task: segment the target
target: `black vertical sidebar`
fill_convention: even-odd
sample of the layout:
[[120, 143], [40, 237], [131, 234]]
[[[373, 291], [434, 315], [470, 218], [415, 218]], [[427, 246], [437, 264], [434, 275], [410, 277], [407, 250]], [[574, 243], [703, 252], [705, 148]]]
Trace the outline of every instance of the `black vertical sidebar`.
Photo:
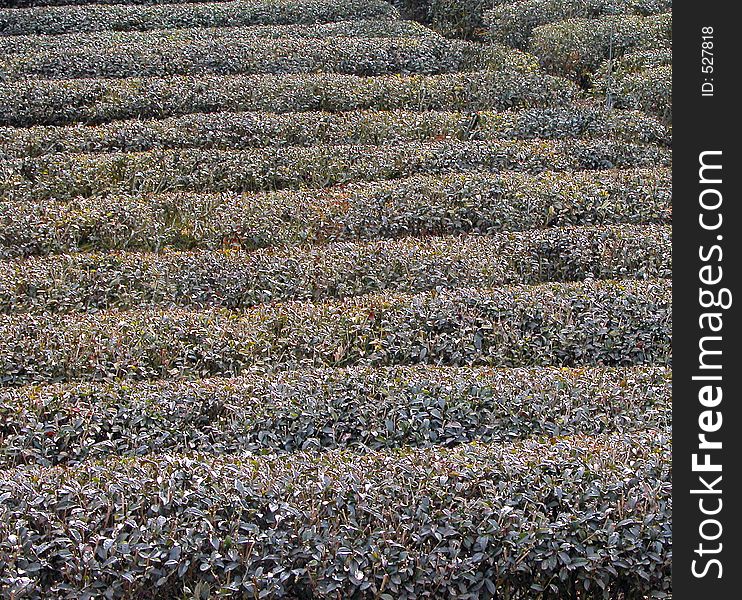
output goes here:
[[710, 0], [673, 4], [673, 488], [673, 595], [676, 600], [723, 599], [742, 598], [742, 568], [738, 566], [742, 501], [739, 477], [742, 464], [742, 427], [740, 387], [741, 372], [739, 310], [742, 306], [741, 269], [742, 223], [737, 206], [742, 200], [737, 189], [742, 170], [735, 138], [740, 128], [739, 101], [735, 97], [740, 75], [738, 45], [742, 35], [733, 13], [734, 3]]

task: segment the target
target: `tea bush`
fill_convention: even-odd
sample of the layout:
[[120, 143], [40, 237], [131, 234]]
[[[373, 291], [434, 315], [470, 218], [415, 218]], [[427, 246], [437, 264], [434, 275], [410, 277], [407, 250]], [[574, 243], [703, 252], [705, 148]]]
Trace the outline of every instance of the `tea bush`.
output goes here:
[[[5, 0], [5, 6], [13, 8], [28, 8], [50, 6], [58, 6], [91, 5], [98, 4], [109, 5], [120, 4], [143, 5], [174, 4], [185, 3], [214, 2], [214, 0]], [[229, 2], [235, 0], [225, 0]]]
[[650, 68], [644, 71], [627, 75], [617, 82], [617, 87], [612, 97], [617, 104], [622, 107], [639, 109], [656, 115], [666, 121], [672, 123], [672, 66], [668, 65]]
[[574, 100], [577, 94], [575, 85], [563, 79], [525, 70], [511, 62], [522, 62], [522, 56], [509, 53], [503, 55], [499, 70], [434, 76], [400, 75], [369, 77], [329, 74], [306, 74], [153, 78], [112, 80], [62, 80], [54, 81], [32, 80], [0, 84], [0, 125], [27, 126], [38, 124], [56, 125], [80, 122], [91, 124], [134, 118], [160, 118], [199, 112], [240, 111], [264, 111], [276, 113], [316, 111], [338, 112], [368, 109], [389, 110], [473, 110], [558, 106]]
[[75, 50], [82, 49], [89, 51], [93, 48], [105, 48], [106, 52], [113, 52], [118, 45], [127, 44], [137, 50], [146, 45], [152, 46], [162, 43], [173, 43], [202, 42], [206, 39], [225, 40], [236, 38], [243, 40], [252, 39], [322, 39], [341, 36], [350, 37], [437, 37], [437, 33], [414, 21], [358, 19], [354, 20], [315, 24], [261, 25], [208, 28], [194, 28], [114, 32], [109, 31], [60, 34], [51, 36], [21, 35], [0, 37], [0, 55], [18, 53], [33, 53], [58, 50], [60, 46]]
[[586, 106], [577, 108], [530, 109], [500, 112], [490, 111], [465, 112], [437, 111], [356, 111], [349, 113], [314, 112], [281, 114], [258, 112], [230, 113], [201, 113], [150, 121], [135, 120], [119, 121], [98, 126], [37, 126], [29, 128], [0, 128], [0, 157], [9, 158], [33, 157], [56, 152], [85, 152], [146, 151], [155, 149], [198, 148], [232, 149], [287, 145], [387, 144], [448, 139], [466, 141], [512, 139], [609, 138], [635, 143], [654, 143], [670, 145], [671, 133], [661, 122], [640, 112], [622, 111], [609, 112], [601, 107]]
[[58, 384], [7, 389], [0, 393], [0, 414], [3, 418], [5, 439], [0, 460], [0, 466], [74, 464], [107, 457], [144, 456], [151, 453], [193, 451], [235, 455], [248, 450], [263, 454], [269, 451], [292, 452], [303, 449], [352, 448], [360, 452], [402, 446], [451, 446], [471, 442], [507, 442], [529, 437], [626, 432], [668, 427], [671, 420], [671, 371], [662, 367], [571, 369], [544, 367], [503, 369], [419, 366], [409, 367], [353, 367], [341, 369], [303, 369], [267, 373], [262, 370], [249, 371], [239, 378], [176, 381]]
[[611, 16], [594, 19], [572, 19], [538, 27], [533, 32], [529, 49], [540, 58], [542, 65], [548, 72], [567, 76], [582, 82], [589, 81], [589, 74], [597, 70], [601, 63], [612, 56], [615, 60], [628, 52], [666, 49], [671, 46], [672, 32], [671, 34], [672, 18], [671, 12], [654, 16]]
[[648, 2], [641, 0], [525, 0], [516, 2], [501, 4], [485, 13], [485, 20], [491, 30], [492, 40], [519, 48], [526, 48], [534, 29], [540, 26], [568, 19], [581, 18], [593, 18], [611, 15], [646, 15], [669, 11], [672, 7], [672, 0], [659, 0]]
[[228, 2], [161, 3], [67, 3], [61, 6], [40, 6], [21, 10], [0, 8], [0, 34], [52, 34], [103, 31], [152, 30], [167, 28], [233, 26], [263, 24], [319, 23], [353, 19], [398, 19], [398, 11], [382, 0], [232, 0]]
[[121, 600], [236, 598], [266, 599], [639, 600], [671, 598], [672, 252], [671, 0], [229, 0], [5, 0], [0, 8], [0, 597]]
[[391, 365], [422, 364], [488, 366], [622, 366], [646, 364], [669, 364], [671, 337], [671, 283], [667, 280], [628, 280], [549, 284], [482, 289], [434, 290], [418, 294], [383, 293], [321, 304], [296, 302], [262, 304], [238, 313], [222, 309], [190, 310], [153, 308], [72, 315], [0, 315], [0, 372], [5, 386], [45, 382], [131, 378], [231, 376], [258, 364], [287, 365], [343, 366], [352, 364]]
[[272, 39], [268, 38], [244, 38], [230, 35], [216, 36], [207, 31], [197, 40], [162, 39], [154, 46], [138, 42], [115, 44], [108, 48], [96, 46], [71, 48], [64, 46], [32, 53], [15, 53], [0, 62], [0, 79], [9, 81], [40, 77], [50, 79], [96, 78], [215, 74], [219, 75], [246, 74], [333, 73], [366, 76], [396, 73], [411, 74], [438, 74], [481, 69], [487, 66], [486, 51], [471, 43], [434, 37], [369, 38], [340, 36], [321, 39], [301, 38]]
[[594, 93], [605, 97], [615, 107], [626, 109], [638, 109], [655, 115], [667, 123], [672, 123], [672, 54], [668, 50], [643, 52], [631, 53], [616, 61], [607, 61], [602, 65], [595, 78]]
[[166, 191], [256, 191], [288, 188], [320, 188], [356, 181], [368, 181], [401, 178], [417, 174], [432, 174], [471, 170], [497, 171], [510, 170], [538, 173], [547, 170], [561, 171], [660, 166], [669, 166], [671, 157], [669, 149], [660, 146], [629, 144], [619, 141], [590, 140], [522, 141], [501, 140], [496, 142], [468, 142], [448, 141], [398, 144], [393, 146], [344, 145], [339, 146], [277, 147], [243, 150], [178, 150], [107, 154], [55, 154], [34, 158], [9, 160], [0, 165], [0, 191], [7, 199], [60, 200], [114, 193], [146, 193]]
[[328, 245], [242, 253], [191, 252], [142, 255], [138, 253], [93, 255], [88, 253], [0, 264], [0, 311], [66, 312], [135, 307], [142, 304], [244, 308], [268, 301], [291, 300], [315, 300], [359, 295], [377, 291], [416, 292], [431, 289], [465, 287], [493, 287], [504, 284], [578, 280], [590, 277], [602, 278], [635, 277], [671, 277], [671, 232], [669, 227], [625, 226], [605, 228], [557, 228], [489, 237], [472, 236], [438, 237], [421, 240], [379, 241], [361, 244], [344, 242]]
[[104, 595], [115, 599], [156, 593], [173, 597], [216, 594], [309, 597], [372, 597], [408, 599], [428, 597], [431, 588], [452, 599], [493, 598], [498, 589], [512, 590], [511, 599], [539, 598], [545, 592], [566, 597], [580, 588], [582, 598], [624, 597], [632, 599], [669, 592], [671, 552], [671, 480], [669, 431], [556, 438], [481, 446], [359, 453], [335, 450], [260, 457], [249, 454], [219, 457], [193, 453], [91, 463], [72, 468], [34, 468], [0, 473], [0, 550], [7, 559], [1, 578], [4, 588], [33, 595]]
[[669, 168], [530, 174], [507, 172], [493, 174], [477, 172], [425, 175], [380, 182], [358, 183], [323, 190], [238, 194], [170, 193], [150, 195], [115, 195], [38, 203], [24, 200], [0, 203], [0, 256], [9, 257], [86, 250], [183, 248], [238, 249], [335, 241], [387, 239], [408, 235], [423, 236], [468, 232], [491, 234], [502, 231], [589, 224], [646, 224], [671, 222], [672, 192]]
[[421, 21], [447, 36], [470, 38], [481, 38], [484, 28], [484, 18], [485, 11], [504, 0], [390, 0], [391, 4], [397, 7], [403, 16]]

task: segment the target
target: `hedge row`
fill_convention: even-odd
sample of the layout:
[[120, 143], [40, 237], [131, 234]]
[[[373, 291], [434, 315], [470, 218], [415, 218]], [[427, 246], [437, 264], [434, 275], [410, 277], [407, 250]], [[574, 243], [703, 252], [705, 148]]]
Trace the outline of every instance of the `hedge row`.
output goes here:
[[589, 80], [589, 74], [597, 69], [603, 61], [611, 57], [616, 59], [629, 52], [637, 51], [665, 49], [671, 47], [672, 31], [672, 13], [665, 13], [660, 15], [644, 17], [638, 16], [612, 16], [595, 19], [573, 19], [539, 27], [534, 30], [530, 46], [531, 51], [539, 57], [543, 67], [549, 72], [571, 77], [584, 83]]
[[314, 24], [266, 25], [219, 28], [196, 28], [119, 32], [96, 32], [64, 34], [53, 36], [40, 36], [36, 35], [0, 37], [0, 54], [54, 52], [61, 47], [76, 50], [104, 49], [109, 54], [119, 48], [119, 54], [125, 54], [121, 49], [129, 46], [140, 47], [164, 44], [203, 42], [207, 38], [220, 41], [259, 39], [311, 38], [321, 39], [333, 37], [423, 37], [438, 36], [436, 32], [414, 21], [390, 20], [359, 20]]
[[492, 0], [429, 0], [429, 7], [426, 21], [433, 27], [448, 36], [470, 38], [484, 38], [485, 31], [483, 18], [485, 9], [490, 7]]
[[651, 68], [661, 66], [672, 65], [672, 49], [664, 49], [632, 52], [622, 56], [619, 60], [606, 61], [601, 65], [601, 69], [595, 75], [599, 77], [606, 77], [610, 68], [613, 74], [619, 76], [623, 76], [642, 71]]
[[232, 376], [259, 364], [284, 365], [344, 366], [359, 363], [379, 366], [413, 364], [504, 366], [669, 364], [671, 349], [671, 280], [625, 281], [602, 281], [427, 292], [415, 295], [385, 293], [319, 304], [296, 302], [263, 304], [241, 312], [216, 309], [198, 311], [147, 309], [75, 315], [0, 315], [0, 383], [17, 386], [37, 382], [131, 378]]
[[577, 94], [575, 86], [568, 81], [515, 67], [510, 64], [520, 58], [509, 53], [503, 56], [501, 68], [489, 71], [431, 76], [384, 76], [368, 78], [331, 74], [186, 77], [107, 80], [28, 81], [0, 84], [0, 125], [25, 126], [39, 124], [56, 125], [80, 122], [91, 124], [131, 118], [161, 118], [198, 112], [237, 111], [299, 112], [314, 111], [340, 112], [367, 109], [390, 110], [476, 110], [555, 106], [569, 104]]
[[331, 73], [369, 76], [395, 73], [414, 74], [440, 74], [487, 68], [486, 51], [479, 45], [459, 40], [450, 40], [440, 37], [365, 38], [361, 37], [337, 37], [322, 39], [298, 38], [272, 39], [266, 38], [212, 37], [207, 30], [199, 40], [161, 40], [154, 46], [137, 42], [117, 44], [110, 47], [59, 47], [38, 52], [12, 54], [0, 63], [0, 78], [10, 81], [34, 78], [60, 79], [192, 75]]
[[615, 104], [624, 108], [638, 109], [653, 114], [670, 123], [672, 122], [672, 66], [668, 65], [650, 68], [644, 71], [627, 75], [613, 84], [611, 96]]
[[620, 108], [638, 109], [657, 116], [665, 122], [672, 123], [672, 51], [664, 51], [631, 53], [616, 61], [605, 61], [595, 78], [594, 93], [604, 96], [611, 104]]
[[7, 389], [0, 393], [3, 441], [0, 469], [23, 464], [77, 464], [87, 460], [189, 450], [219, 454], [329, 448], [387, 448], [399, 446], [455, 445], [472, 441], [499, 442], [546, 435], [589, 434], [669, 427], [671, 420], [671, 375], [669, 369], [656, 367], [575, 370], [548, 368], [493, 369], [419, 366], [415, 367], [292, 370], [272, 374], [256, 371], [234, 379], [98, 384], [64, 384]]
[[627, 76], [640, 73], [648, 69], [663, 66], [672, 66], [672, 49], [667, 49], [652, 50], [631, 52], [615, 60], [605, 60], [594, 74], [592, 84], [594, 95], [604, 95], [609, 85], [621, 80]]
[[637, 14], [642, 15], [665, 12], [672, 8], [672, 0], [657, 0], [649, 3], [643, 0], [525, 0], [498, 6], [485, 13], [485, 20], [491, 29], [492, 39], [498, 42], [520, 48], [527, 48], [532, 32], [536, 27], [568, 19], [581, 18], [593, 18], [611, 15]]
[[548, 170], [560, 171], [659, 166], [670, 166], [672, 153], [665, 147], [599, 140], [507, 141], [469, 142], [447, 141], [376, 146], [354, 145], [300, 147], [276, 147], [235, 151], [211, 150], [177, 150], [106, 154], [56, 154], [33, 158], [8, 160], [0, 165], [0, 192], [6, 199], [61, 200], [117, 193], [144, 193], [168, 191], [256, 191], [288, 188], [319, 188], [352, 182], [392, 179], [419, 174], [432, 174], [471, 170], [495, 171], [512, 170], [536, 173]]
[[135, 307], [148, 304], [187, 306], [218, 306], [241, 309], [267, 301], [310, 300], [354, 296], [378, 291], [417, 292], [432, 289], [463, 287], [493, 287], [506, 284], [580, 280], [587, 278], [671, 277], [671, 228], [667, 226], [623, 226], [604, 228], [554, 228], [523, 233], [498, 234], [494, 237], [462, 236], [372, 242], [360, 244], [344, 242], [327, 245], [254, 252], [249, 255], [206, 251], [158, 255], [137, 253], [94, 255], [86, 253], [0, 264], [0, 312], [63, 312]]
[[397, 7], [403, 16], [424, 22], [447, 36], [469, 38], [483, 38], [484, 24], [483, 18], [485, 11], [504, 0], [390, 0], [391, 4]]
[[0, 128], [0, 158], [21, 158], [61, 152], [124, 152], [182, 148], [239, 149], [282, 145], [301, 146], [349, 144], [388, 144], [449, 139], [465, 141], [511, 139], [607, 138], [624, 140], [628, 142], [670, 144], [672, 134], [661, 122], [640, 112], [610, 112], [601, 107], [589, 106], [498, 112], [493, 111], [465, 112], [360, 111], [348, 113], [313, 112], [285, 114], [245, 112], [241, 113], [199, 113], [160, 120], [143, 121], [138, 119], [95, 126], [37, 126], [30, 128]]
[[[427, 24], [447, 36], [484, 40], [488, 37], [488, 11], [503, 6], [514, 7], [510, 10], [518, 11], [518, 7], [527, 3], [521, 0], [390, 0], [404, 15]], [[621, 14], [630, 8], [631, 12], [642, 15], [655, 14], [669, 10], [672, 4], [672, 0], [553, 0], [544, 2], [540, 0], [531, 0], [530, 4], [542, 5], [536, 9], [537, 14], [541, 14], [542, 7], [557, 6], [568, 4], [571, 8], [563, 11], [560, 19], [579, 16], [586, 11], [586, 5], [611, 5], [605, 9], [605, 14]]]
[[89, 4], [85, 5], [31, 8], [22, 10], [12, 9], [0, 9], [0, 34], [6, 35], [79, 33], [93, 31], [120, 31], [194, 27], [240, 26], [262, 24], [318, 23], [357, 19], [398, 19], [398, 11], [382, 0], [234, 0], [227, 2], [146, 5], [138, 4], [101, 5]]
[[548, 172], [535, 176], [519, 173], [458, 173], [442, 176], [415, 176], [407, 179], [358, 184], [315, 191], [289, 191], [244, 195], [231, 193], [217, 194], [180, 193], [149, 196], [119, 196], [80, 198], [67, 202], [0, 202], [0, 256], [7, 257], [86, 250], [104, 251], [113, 249], [158, 250], [164, 247], [228, 249], [337, 241], [469, 232], [489, 234], [504, 230], [523, 230], [551, 226], [628, 223], [670, 223], [672, 195], [670, 169], [558, 173]]
[[103, 597], [112, 598], [245, 596], [250, 597], [419, 599], [431, 596], [471, 600], [504, 597], [513, 600], [578, 597], [583, 599], [665, 597], [671, 594], [671, 442], [667, 432], [644, 432], [556, 438], [503, 444], [359, 453], [335, 450], [260, 457], [249, 454], [217, 458], [209, 454], [169, 455], [94, 463], [72, 468], [34, 468], [0, 472], [0, 551], [7, 562], [0, 579], [6, 589], [36, 597]]
[[[99, 4], [106, 5], [124, 4], [137, 5], [153, 5], [212, 2], [216, 0], [4, 0], [5, 7], [14, 8], [24, 8], [64, 6], [71, 6], [78, 5], [82, 6]], [[236, 0], [222, 0], [226, 2]]]

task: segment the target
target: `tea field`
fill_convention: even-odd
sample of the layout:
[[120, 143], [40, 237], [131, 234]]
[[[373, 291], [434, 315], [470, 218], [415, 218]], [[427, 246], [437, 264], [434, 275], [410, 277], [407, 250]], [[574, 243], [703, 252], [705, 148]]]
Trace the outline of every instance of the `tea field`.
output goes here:
[[0, 597], [12, 599], [352, 599], [633, 600], [671, 597], [672, 64], [672, 0], [4, 0], [0, 19]]

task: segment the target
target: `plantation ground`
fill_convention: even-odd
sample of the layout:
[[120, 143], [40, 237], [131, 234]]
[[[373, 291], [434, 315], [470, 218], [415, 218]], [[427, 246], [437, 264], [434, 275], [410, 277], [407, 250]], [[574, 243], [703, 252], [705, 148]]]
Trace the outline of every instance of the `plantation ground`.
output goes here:
[[671, 598], [672, 519], [671, 484], [671, 0], [223, 0], [8, 0], [0, 10], [0, 594], [8, 598], [123, 598], [636, 599]]

